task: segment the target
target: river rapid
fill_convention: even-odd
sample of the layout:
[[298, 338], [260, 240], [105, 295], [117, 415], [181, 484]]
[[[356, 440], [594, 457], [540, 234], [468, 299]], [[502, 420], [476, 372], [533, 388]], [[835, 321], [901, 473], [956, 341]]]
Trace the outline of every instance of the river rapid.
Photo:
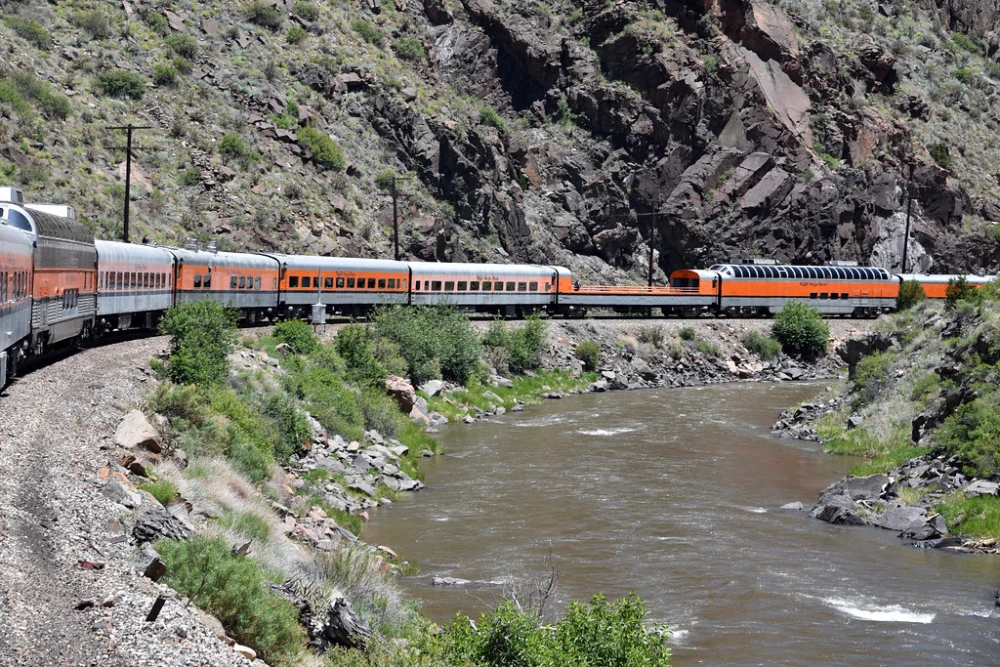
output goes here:
[[[855, 460], [822, 454], [817, 444], [774, 439], [768, 430], [781, 410], [818, 394], [822, 384], [728, 384], [708, 387], [583, 395], [543, 404], [484, 424], [448, 426], [439, 436], [448, 454], [422, 463], [428, 489], [376, 511], [365, 531], [366, 541], [389, 546], [419, 566], [421, 574], [404, 580], [411, 594], [424, 600], [424, 614], [445, 623], [458, 611], [475, 616], [496, 602], [507, 582], [522, 583], [544, 573], [550, 551], [559, 573], [555, 607], [599, 592], [614, 600], [634, 590], [646, 601], [649, 617], [672, 628], [673, 665], [994, 665], [1000, 663], [1000, 635], [992, 592], [1000, 583], [1000, 560], [994, 556], [952, 554], [906, 547], [892, 532], [865, 527], [836, 526], [809, 519], [806, 513], [776, 509], [797, 500], [810, 507], [820, 489], [843, 476]], [[454, 577], [483, 583], [471, 586], [431, 586], [432, 577]]]

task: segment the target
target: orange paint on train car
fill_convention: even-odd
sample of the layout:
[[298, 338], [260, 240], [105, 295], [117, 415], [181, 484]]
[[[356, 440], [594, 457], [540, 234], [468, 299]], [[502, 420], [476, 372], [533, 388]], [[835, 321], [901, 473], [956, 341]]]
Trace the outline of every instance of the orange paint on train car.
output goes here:
[[[218, 266], [212, 267], [190, 263], [178, 265], [176, 281], [177, 289], [181, 291], [239, 292], [244, 291], [276, 291], [278, 282], [278, 269], [266, 269]], [[236, 286], [233, 286], [232, 278], [236, 278]], [[248, 285], [248, 281], [252, 281], [252, 287]]]
[[845, 280], [810, 280], [754, 278], [750, 279], [727, 277], [722, 280], [721, 296], [725, 298], [730, 297], [754, 298], [765, 297], [794, 298], [805, 300], [816, 299], [897, 298], [899, 289], [897, 281], [870, 281], [866, 282]]
[[[408, 278], [402, 277], [399, 272], [363, 271], [352, 270], [340, 271], [319, 271], [295, 269], [285, 269], [279, 285], [283, 292], [315, 292], [319, 290], [324, 293], [347, 292], [374, 292], [405, 293], [409, 290]], [[317, 283], [322, 282], [322, 287]]]
[[73, 292], [77, 295], [96, 294], [96, 269], [43, 268], [45, 269], [35, 269], [33, 275], [32, 296], [36, 299], [60, 298], [65, 292]]

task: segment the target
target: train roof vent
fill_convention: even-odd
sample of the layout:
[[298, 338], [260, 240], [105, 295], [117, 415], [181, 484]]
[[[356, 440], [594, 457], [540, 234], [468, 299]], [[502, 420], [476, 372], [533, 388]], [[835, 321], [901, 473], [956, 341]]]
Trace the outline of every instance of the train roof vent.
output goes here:
[[72, 220], [76, 220], [76, 214], [75, 210], [72, 206], [52, 204], [26, 204], [24, 208]]
[[826, 265], [836, 267], [855, 267], [859, 266], [859, 263], [855, 261], [837, 260], [826, 261]]
[[11, 203], [21, 205], [23, 205], [23, 192], [18, 188], [6, 186], [4, 187], [0, 187], [0, 202]]
[[216, 240], [212, 240], [208, 242], [206, 247], [206, 251], [214, 254], [218, 254], [218, 245]]
[[185, 248], [186, 249], [193, 252], [199, 252], [200, 248], [198, 240], [192, 237], [188, 238], [186, 243]]
[[778, 265], [779, 263], [776, 259], [747, 258], [741, 259], [737, 258], [730, 259], [730, 264], [739, 265]]

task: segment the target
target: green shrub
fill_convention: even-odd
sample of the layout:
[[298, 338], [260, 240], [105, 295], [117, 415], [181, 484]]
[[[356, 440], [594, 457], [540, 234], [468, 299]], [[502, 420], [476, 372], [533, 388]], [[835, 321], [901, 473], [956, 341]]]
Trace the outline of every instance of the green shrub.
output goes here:
[[308, 33], [303, 27], [298, 24], [294, 24], [287, 30], [285, 37], [287, 43], [293, 45], [299, 44], [308, 34]]
[[376, 358], [373, 351], [374, 345], [366, 328], [358, 324], [352, 324], [341, 328], [335, 342], [336, 352], [346, 365], [348, 379], [358, 384], [382, 385], [388, 371]]
[[70, 114], [70, 103], [68, 98], [56, 92], [52, 86], [43, 80], [37, 78], [28, 71], [13, 72], [9, 77], [0, 79], [0, 100], [10, 105], [19, 116], [26, 117], [31, 113], [27, 102], [32, 102], [39, 111], [47, 118], [64, 119]]
[[242, 163], [249, 163], [259, 161], [260, 155], [248, 145], [244, 139], [238, 134], [230, 132], [225, 134], [219, 144], [219, 153], [227, 160], [238, 160]]
[[47, 30], [38, 22], [29, 18], [16, 15], [4, 17], [3, 22], [19, 36], [43, 51], [51, 48], [52, 42], [51, 36]]
[[142, 76], [135, 73], [123, 70], [109, 70], [97, 74], [97, 84], [104, 95], [114, 98], [140, 100], [144, 95], [146, 87], [146, 81]]
[[969, 84], [973, 80], [974, 74], [971, 68], [967, 67], [961, 67], [953, 70], [952, 75], [960, 82], [964, 84]]
[[401, 59], [416, 63], [424, 62], [425, 54], [425, 50], [421, 41], [417, 38], [406, 36], [400, 36], [395, 43], [395, 49], [397, 56]]
[[286, 320], [275, 325], [273, 335], [279, 342], [287, 344], [295, 353], [307, 355], [314, 353], [321, 345], [318, 337], [309, 324], [301, 320]]
[[418, 385], [430, 379], [435, 379], [435, 371], [440, 370], [440, 377], [464, 384], [471, 378], [477, 369], [482, 348], [479, 338], [473, 330], [466, 316], [447, 305], [409, 308], [388, 307], [380, 309], [375, 315], [373, 321], [373, 330], [376, 337], [384, 337], [398, 345], [400, 354], [407, 362], [409, 374], [414, 384]]
[[691, 326], [685, 326], [679, 330], [678, 334], [681, 339], [687, 341], [694, 341], [697, 337], [696, 331]]
[[181, 56], [175, 55], [171, 60], [171, 64], [176, 70], [178, 74], [187, 75], [192, 72], [193, 68], [191, 61]]
[[284, 394], [275, 394], [268, 398], [264, 405], [263, 412], [275, 426], [276, 436], [273, 447], [274, 459], [280, 464], [286, 464], [290, 457], [310, 441], [312, 434], [312, 428], [306, 415], [296, 407], [290, 398]]
[[312, 127], [304, 127], [299, 129], [296, 136], [300, 145], [311, 153], [314, 162], [328, 169], [339, 172], [344, 170], [346, 164], [344, 156], [339, 146], [325, 133]]
[[695, 339], [695, 346], [698, 351], [707, 356], [718, 357], [721, 353], [720, 349], [715, 343], [699, 338]]
[[296, 0], [292, 8], [293, 13], [305, 20], [311, 22], [316, 21], [319, 17], [319, 11], [316, 5], [305, 0]]
[[818, 310], [798, 301], [788, 301], [776, 316], [772, 329], [772, 334], [781, 344], [785, 350], [791, 353], [810, 357], [822, 355], [826, 352], [829, 335], [829, 328], [823, 320]]
[[74, 13], [72, 21], [75, 25], [89, 34], [94, 39], [101, 40], [107, 39], [110, 35], [110, 27], [106, 15], [97, 9], [92, 11], [78, 11]]
[[889, 378], [889, 368], [896, 355], [885, 352], [876, 352], [860, 360], [855, 367], [854, 380], [855, 387], [865, 393], [867, 401], [873, 399], [884, 387]]
[[363, 38], [367, 42], [381, 49], [384, 45], [384, 37], [381, 31], [375, 26], [367, 20], [363, 19], [355, 19], [351, 24], [351, 28]]
[[522, 373], [526, 370], [537, 368], [540, 364], [541, 354], [544, 348], [545, 336], [548, 324], [537, 315], [530, 315], [520, 328], [508, 331], [503, 320], [498, 319], [493, 321], [481, 340], [482, 345], [489, 353], [489, 359], [498, 373], [510, 372]]
[[138, 488], [148, 492], [152, 495], [164, 506], [171, 504], [178, 496], [178, 488], [165, 478], [155, 478], [139, 483]]
[[752, 353], [765, 360], [770, 360], [779, 356], [781, 349], [781, 344], [773, 338], [764, 336], [758, 332], [754, 331], [750, 331], [743, 335], [742, 340], [743, 345]]
[[256, 650], [260, 658], [273, 664], [291, 660], [301, 652], [305, 641], [304, 630], [298, 625], [298, 611], [292, 603], [270, 592], [263, 573], [252, 559], [233, 555], [231, 546], [218, 538], [196, 535], [185, 541], [161, 540], [153, 545], [167, 567], [164, 582], [219, 619], [229, 635]]
[[935, 430], [933, 437], [936, 444], [944, 448], [950, 454], [957, 455], [967, 463], [965, 472], [969, 474], [988, 476], [1000, 468], [1000, 402], [996, 393], [990, 392], [960, 407]]
[[209, 386], [222, 383], [228, 374], [228, 356], [234, 348], [236, 337], [236, 318], [234, 313], [213, 302], [207, 301], [197, 301], [169, 309], [160, 322], [159, 333], [171, 337], [170, 354], [167, 364], [167, 375], [175, 382]]
[[945, 169], [949, 169], [951, 166], [951, 159], [948, 144], [941, 142], [932, 145], [929, 149], [930, 155], [939, 166]]
[[196, 167], [192, 167], [183, 171], [179, 179], [182, 185], [189, 186], [198, 184], [200, 182], [201, 174], [201, 170]]
[[1000, 498], [989, 496], [967, 497], [961, 493], [946, 496], [944, 504], [939, 504], [935, 508], [945, 519], [951, 533], [968, 537], [991, 538], [1000, 538]]
[[605, 667], [669, 667], [668, 633], [660, 626], [649, 632], [645, 626], [646, 614], [643, 602], [634, 593], [616, 603], [609, 603], [602, 595], [594, 596], [589, 603], [573, 602], [553, 627], [545, 627], [536, 613], [519, 610], [512, 602], [506, 601], [474, 623], [462, 615], [457, 616], [434, 641], [432, 652], [449, 664], [476, 665], [491, 667], [548, 665], [589, 665]]
[[484, 106], [480, 111], [479, 119], [482, 123], [493, 127], [502, 133], [507, 133], [507, 128], [505, 122], [494, 108], [489, 106]]
[[177, 71], [170, 63], [158, 63], [154, 65], [153, 77], [153, 81], [156, 85], [169, 87], [176, 84], [177, 76]]
[[904, 311], [909, 309], [926, 298], [926, 294], [921, 284], [918, 281], [913, 280], [909, 281], [905, 281], [901, 284], [897, 299], [896, 307], [898, 311]]
[[951, 34], [951, 38], [954, 45], [960, 49], [972, 54], [981, 55], [984, 53], [982, 46], [971, 37], [963, 33], [955, 31]]
[[950, 311], [954, 310], [960, 301], [974, 301], [978, 293], [977, 288], [969, 285], [964, 275], [959, 277], [950, 279], [946, 288], [945, 308]]
[[193, 59], [197, 57], [199, 48], [197, 40], [192, 36], [185, 34], [178, 33], [168, 36], [165, 40], [166, 44], [178, 55], [188, 59]]
[[253, 0], [244, 10], [248, 21], [257, 25], [268, 29], [272, 31], [276, 31], [281, 27], [283, 20], [281, 14], [277, 8], [265, 4], [257, 0]]
[[584, 370], [590, 372], [596, 371], [600, 363], [600, 344], [596, 341], [582, 341], [576, 345], [575, 350], [576, 357], [583, 362]]
[[658, 349], [662, 348], [665, 340], [665, 335], [663, 329], [658, 326], [648, 326], [640, 328], [638, 332], [637, 338], [639, 342], [651, 345]]
[[145, 9], [142, 13], [143, 19], [152, 31], [158, 34], [163, 35], [167, 34], [170, 29], [167, 19], [159, 12], [153, 9]]

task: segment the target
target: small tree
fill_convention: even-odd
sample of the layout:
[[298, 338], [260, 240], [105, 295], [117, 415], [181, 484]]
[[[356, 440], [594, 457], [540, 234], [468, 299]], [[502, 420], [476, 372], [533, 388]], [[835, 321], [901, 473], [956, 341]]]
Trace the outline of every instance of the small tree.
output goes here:
[[914, 280], [909, 281], [905, 281], [901, 284], [897, 300], [897, 310], [902, 311], [907, 310], [926, 298], [926, 294], [921, 284]]
[[159, 333], [171, 336], [171, 351], [167, 364], [167, 376], [175, 382], [208, 386], [221, 384], [228, 374], [228, 357], [234, 348], [236, 339], [236, 314], [211, 301], [196, 301], [172, 308], [166, 313], [159, 326]]
[[335, 171], [343, 171], [346, 163], [342, 150], [328, 135], [312, 127], [303, 127], [297, 133], [297, 138], [300, 145], [311, 153], [314, 162], [328, 169]]
[[798, 301], [788, 301], [776, 317], [772, 329], [772, 334], [788, 352], [809, 357], [814, 357], [825, 353], [828, 344], [829, 328], [823, 320], [818, 310]]
[[957, 305], [959, 301], [972, 300], [976, 295], [976, 288], [969, 285], [965, 276], [959, 276], [949, 280], [946, 290], [946, 295], [945, 306], [947, 310], [953, 310]]

